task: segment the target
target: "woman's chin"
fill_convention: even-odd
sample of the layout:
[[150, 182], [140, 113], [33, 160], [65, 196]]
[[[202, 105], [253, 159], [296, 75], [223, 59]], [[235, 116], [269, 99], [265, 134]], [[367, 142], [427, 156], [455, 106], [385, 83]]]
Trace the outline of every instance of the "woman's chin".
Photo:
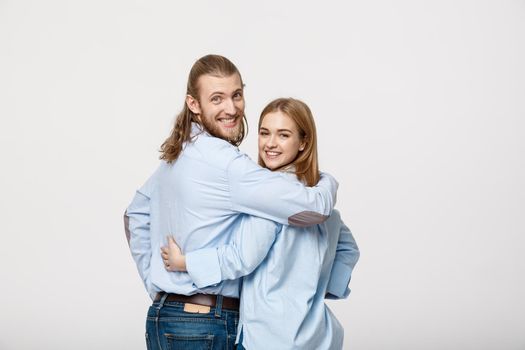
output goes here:
[[266, 162], [265, 164], [266, 168], [267, 168], [272, 171], [278, 170], [278, 169], [282, 168], [285, 164], [274, 162]]

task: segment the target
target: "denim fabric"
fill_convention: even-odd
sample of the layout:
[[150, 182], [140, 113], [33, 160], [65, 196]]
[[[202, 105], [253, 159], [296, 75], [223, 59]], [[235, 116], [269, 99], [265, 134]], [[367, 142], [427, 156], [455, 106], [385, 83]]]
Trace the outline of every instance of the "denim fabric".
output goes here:
[[246, 350], [246, 348], [244, 348], [242, 344], [243, 342], [243, 334], [242, 329], [241, 329], [239, 337], [239, 340], [237, 345], [236, 350]]
[[148, 311], [146, 325], [146, 341], [148, 350], [199, 350], [203, 349], [210, 350], [231, 350], [235, 349], [235, 343], [239, 314], [237, 311], [223, 309], [218, 303], [217, 307], [212, 307], [209, 313], [205, 314], [193, 313], [184, 312], [184, 303], [178, 302], [164, 302], [162, 298], [159, 302], [154, 302]]

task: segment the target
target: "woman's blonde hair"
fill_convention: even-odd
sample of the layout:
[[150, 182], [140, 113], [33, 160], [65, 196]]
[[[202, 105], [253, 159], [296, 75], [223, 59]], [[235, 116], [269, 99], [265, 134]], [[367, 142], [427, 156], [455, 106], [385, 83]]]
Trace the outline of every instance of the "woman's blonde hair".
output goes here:
[[[258, 130], [260, 128], [264, 118], [267, 114], [279, 111], [290, 117], [295, 123], [299, 132], [299, 136], [305, 144], [303, 151], [300, 151], [296, 159], [286, 166], [292, 165], [295, 167], [295, 171], [297, 178], [308, 186], [314, 186], [318, 183], [320, 176], [318, 162], [317, 142], [316, 129], [314, 119], [310, 109], [305, 103], [299, 100], [291, 98], [279, 98], [269, 103], [262, 111], [259, 119]], [[259, 154], [258, 161], [259, 165], [265, 167], [263, 160]]]
[[[242, 84], [242, 78], [237, 68], [231, 61], [224, 57], [219, 55], [206, 55], [197, 60], [192, 67], [189, 74], [186, 93], [199, 101], [199, 86], [198, 81], [201, 76], [206, 75], [210, 75], [218, 77], [229, 77], [234, 74], [238, 74]], [[176, 160], [181, 153], [184, 142], [191, 141], [191, 127], [192, 122], [199, 123], [196, 116], [188, 107], [184, 102], [184, 107], [177, 117], [174, 126], [170, 135], [160, 147], [161, 154], [160, 158], [170, 163]], [[229, 142], [237, 146], [241, 143], [246, 134], [247, 126], [245, 117], [243, 116], [240, 135], [234, 140]]]

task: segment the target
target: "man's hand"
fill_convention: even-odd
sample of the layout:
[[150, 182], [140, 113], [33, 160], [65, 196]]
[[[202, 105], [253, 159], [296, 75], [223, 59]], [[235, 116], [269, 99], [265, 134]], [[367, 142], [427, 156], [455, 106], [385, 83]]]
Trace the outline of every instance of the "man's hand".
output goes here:
[[171, 235], [167, 236], [168, 246], [161, 247], [161, 254], [166, 270], [173, 272], [179, 271], [180, 272], [186, 272], [186, 265], [185, 256], [183, 255], [181, 250]]

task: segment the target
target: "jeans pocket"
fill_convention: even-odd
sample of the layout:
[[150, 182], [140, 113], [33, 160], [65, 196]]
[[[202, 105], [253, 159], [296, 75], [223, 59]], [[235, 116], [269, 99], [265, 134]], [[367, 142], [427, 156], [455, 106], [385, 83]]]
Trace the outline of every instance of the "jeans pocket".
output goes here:
[[214, 335], [183, 335], [169, 334], [165, 334], [166, 339], [169, 350], [212, 350], [213, 346]]

